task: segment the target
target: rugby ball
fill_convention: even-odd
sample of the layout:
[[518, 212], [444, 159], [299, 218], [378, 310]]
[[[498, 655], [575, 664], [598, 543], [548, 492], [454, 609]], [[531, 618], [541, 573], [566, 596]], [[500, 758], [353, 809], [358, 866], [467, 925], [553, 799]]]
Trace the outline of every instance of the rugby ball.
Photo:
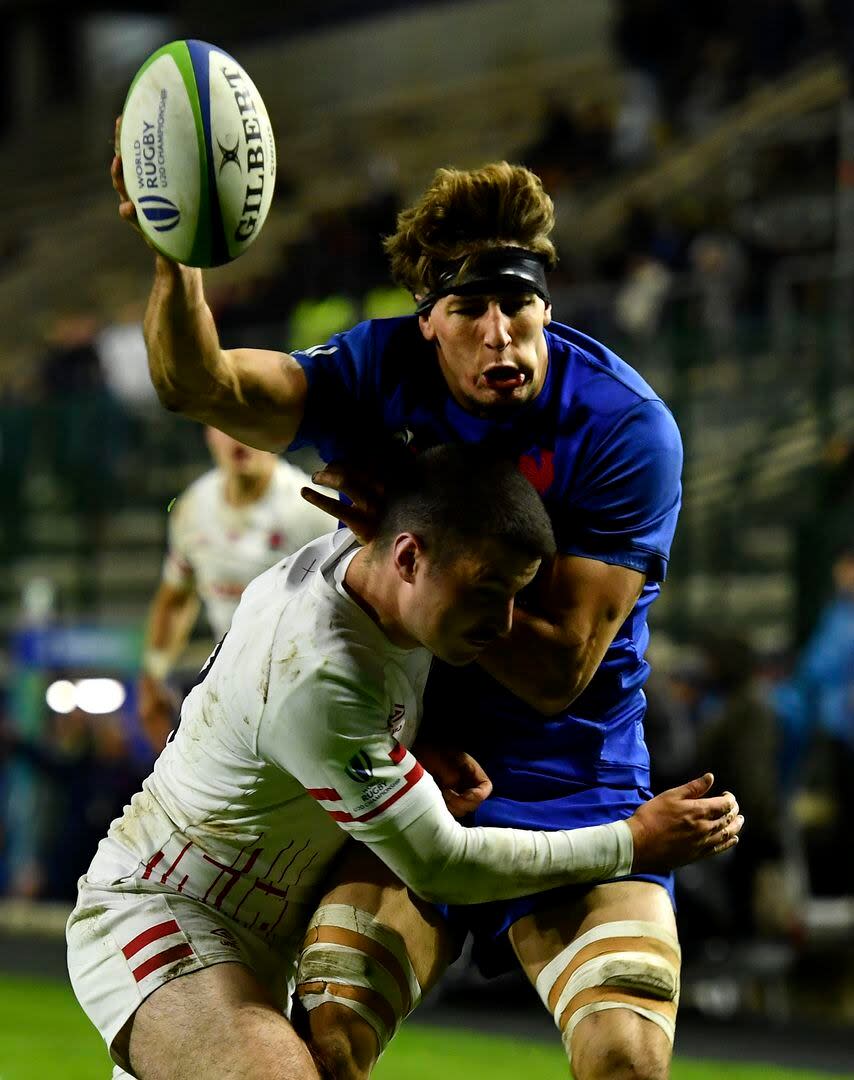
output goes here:
[[271, 205], [276, 172], [276, 152], [271, 124], [259, 92], [243, 68], [228, 54], [206, 42], [182, 39], [163, 46], [146, 60], [132, 81], [121, 120], [120, 147], [126, 189], [135, 206], [140, 227], [156, 249], [169, 258], [193, 267], [214, 267], [240, 256], [259, 235]]

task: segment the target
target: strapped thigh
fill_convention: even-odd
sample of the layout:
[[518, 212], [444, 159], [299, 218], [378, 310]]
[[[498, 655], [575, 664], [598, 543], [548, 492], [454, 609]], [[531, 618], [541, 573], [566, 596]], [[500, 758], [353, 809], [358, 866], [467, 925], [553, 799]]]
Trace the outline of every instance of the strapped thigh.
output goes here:
[[369, 913], [345, 904], [327, 904], [318, 909], [310, 922], [297, 972], [297, 994], [304, 1009], [308, 1012], [328, 1002], [350, 1009], [368, 1023], [375, 1032], [381, 1054], [403, 1020], [421, 1000], [421, 989], [402, 937]]
[[654, 1023], [663, 1030], [672, 1044], [674, 1036], [680, 985], [681, 950], [676, 938], [653, 921], [625, 920], [600, 924], [580, 936], [543, 967], [536, 980], [536, 989], [545, 1006], [553, 1015], [570, 1059], [572, 1034], [580, 1021], [594, 1012], [618, 1008], [628, 1009]]

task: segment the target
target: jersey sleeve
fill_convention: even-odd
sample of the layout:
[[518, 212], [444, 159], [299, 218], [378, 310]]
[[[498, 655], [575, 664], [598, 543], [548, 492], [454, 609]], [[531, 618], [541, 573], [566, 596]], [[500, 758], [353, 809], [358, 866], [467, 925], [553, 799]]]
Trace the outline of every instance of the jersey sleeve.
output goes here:
[[161, 579], [167, 584], [177, 589], [192, 589], [195, 585], [195, 574], [187, 546], [189, 509], [185, 495], [178, 498], [169, 515], [168, 524], [167, 551], [164, 560]]
[[287, 694], [280, 708], [266, 712], [259, 731], [258, 752], [294, 776], [342, 829], [368, 846], [412, 891], [432, 902], [469, 903], [508, 898], [580, 881], [607, 880], [630, 873], [633, 856], [632, 833], [623, 821], [576, 830], [534, 831], [505, 828], [465, 828], [450, 815], [437, 784], [408, 751], [397, 743], [387, 729], [388, 703], [365, 693], [354, 679], [329, 672], [305, 679], [294, 693]]
[[371, 421], [376, 409], [378, 375], [371, 322], [364, 322], [345, 332], [334, 335], [326, 343], [292, 353], [305, 372], [308, 388], [304, 412], [298, 433], [290, 445], [292, 450], [307, 446], [313, 446], [324, 461], [350, 457], [364, 452], [366, 439], [375, 427]]
[[437, 792], [415, 757], [390, 734], [388, 723], [391, 703], [363, 688], [351, 675], [323, 666], [288, 691], [279, 705], [266, 709], [259, 732], [258, 748], [260, 755], [290, 773], [344, 830], [365, 841], [378, 840], [404, 828], [434, 804]]
[[681, 502], [682, 443], [676, 423], [666, 406], [658, 400], [645, 400], [628, 411], [592, 448], [577, 478], [574, 495], [569, 505], [555, 519], [560, 549], [565, 553], [589, 557], [641, 571], [651, 581], [663, 581]]

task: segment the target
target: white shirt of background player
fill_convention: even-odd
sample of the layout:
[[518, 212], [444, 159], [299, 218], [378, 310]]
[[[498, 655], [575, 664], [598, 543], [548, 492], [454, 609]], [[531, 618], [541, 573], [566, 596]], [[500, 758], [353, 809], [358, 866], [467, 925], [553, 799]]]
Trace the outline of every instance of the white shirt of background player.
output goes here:
[[195, 480], [176, 501], [169, 516], [169, 541], [162, 579], [149, 610], [142, 674], [139, 685], [140, 717], [154, 749], [160, 750], [173, 723], [176, 701], [162, 683], [184, 649], [202, 604], [216, 641], [227, 631], [243, 591], [251, 580], [281, 558], [334, 527], [334, 520], [301, 498], [300, 490], [310, 479], [301, 469], [270, 454], [247, 446], [211, 427], [206, 429], [206, 439], [217, 467]]

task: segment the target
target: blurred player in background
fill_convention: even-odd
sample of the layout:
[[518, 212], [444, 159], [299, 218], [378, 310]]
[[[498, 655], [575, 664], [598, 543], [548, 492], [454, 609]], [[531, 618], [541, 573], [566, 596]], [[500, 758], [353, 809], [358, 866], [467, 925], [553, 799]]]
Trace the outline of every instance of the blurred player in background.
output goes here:
[[216, 641], [226, 633], [244, 588], [253, 578], [312, 539], [335, 528], [334, 520], [301, 498], [300, 490], [310, 479], [296, 466], [278, 459], [275, 455], [246, 445], [208, 425], [205, 437], [216, 467], [194, 481], [176, 500], [170, 512], [168, 547], [162, 579], [150, 606], [143, 658], [143, 668], [138, 685], [140, 719], [155, 753], [163, 748], [177, 714], [177, 699], [165, 680], [186, 646], [202, 604]]
[[[643, 737], [648, 609], [661, 590], [681, 500], [682, 440], [665, 404], [636, 372], [603, 345], [553, 320], [546, 272], [555, 264], [553, 206], [535, 174], [502, 162], [471, 171], [440, 169], [422, 198], [399, 215], [396, 233], [386, 241], [394, 278], [415, 296], [415, 315], [364, 323], [320, 346], [291, 355], [252, 349], [222, 350], [198, 272], [157, 257], [146, 322], [150, 369], [163, 404], [268, 449], [312, 444], [325, 461], [359, 459], [372, 444], [375, 463], [401, 442], [417, 452], [441, 442], [477, 442], [513, 458], [543, 496], [555, 529], [559, 553], [544, 565], [506, 637], [485, 650], [477, 663], [459, 671], [434, 664], [425, 699], [425, 728], [459, 741], [459, 719], [466, 718], [464, 747], [483, 763], [494, 789], [472, 817], [475, 824], [564, 829], [627, 816], [649, 796], [649, 758]], [[448, 924], [436, 928], [437, 950], [443, 932], [472, 931], [475, 958], [486, 974], [519, 962], [558, 1025], [577, 1080], [652, 1079], [668, 1075], [679, 994], [681, 960], [672, 902], [672, 875], [636, 875], [627, 880], [448, 912]], [[334, 979], [334, 948], [328, 949], [327, 995], [306, 997], [313, 1042], [341, 1077], [364, 1077], [399, 1017], [399, 1002], [385, 1000], [377, 1020], [379, 990], [362, 992]], [[357, 530], [370, 522], [372, 491], [328, 469], [322, 482], [345, 488], [356, 504], [341, 515]], [[354, 872], [354, 896], [362, 899], [390, 882], [364, 865]], [[406, 896], [398, 891], [383, 916], [407, 926]], [[112, 165], [123, 218], [134, 221], [117, 158]], [[313, 954], [310, 971], [317, 978], [321, 958]]]
[[[452, 817], [439, 788], [412, 753], [432, 651], [453, 667], [467, 664], [510, 628], [516, 596], [556, 547], [549, 518], [537, 494], [514, 465], [470, 447], [447, 446], [429, 451], [410, 464], [388, 502], [374, 541], [363, 547], [347, 529], [323, 536], [257, 578], [246, 590], [229, 631], [182, 708], [182, 723], [123, 816], [112, 824], [80, 886], [79, 901], [68, 923], [69, 969], [76, 993], [120, 1067], [145, 1080], [176, 1080], [198, 1074], [235, 1080], [297, 1080], [321, 1075], [288, 1021], [288, 985], [325, 877], [349, 834], [423, 898], [460, 903], [521, 895], [539, 888], [676, 865], [733, 845], [742, 822], [731, 794], [705, 799], [709, 775], [643, 804], [632, 818], [574, 832], [463, 828]], [[318, 959], [316, 976], [300, 1000], [326, 999], [327, 934], [338, 944], [336, 974], [363, 986], [346, 933], [370, 940], [374, 982], [388, 997], [412, 1006], [447, 957], [433, 949], [435, 908], [414, 912], [406, 945], [383, 921], [383, 911], [342, 905], [316, 913], [309, 928], [321, 946], [302, 961], [305, 970]], [[475, 761], [468, 760], [455, 778], [456, 792], [475, 806], [490, 787]], [[427, 949], [412, 948], [423, 935]]]

